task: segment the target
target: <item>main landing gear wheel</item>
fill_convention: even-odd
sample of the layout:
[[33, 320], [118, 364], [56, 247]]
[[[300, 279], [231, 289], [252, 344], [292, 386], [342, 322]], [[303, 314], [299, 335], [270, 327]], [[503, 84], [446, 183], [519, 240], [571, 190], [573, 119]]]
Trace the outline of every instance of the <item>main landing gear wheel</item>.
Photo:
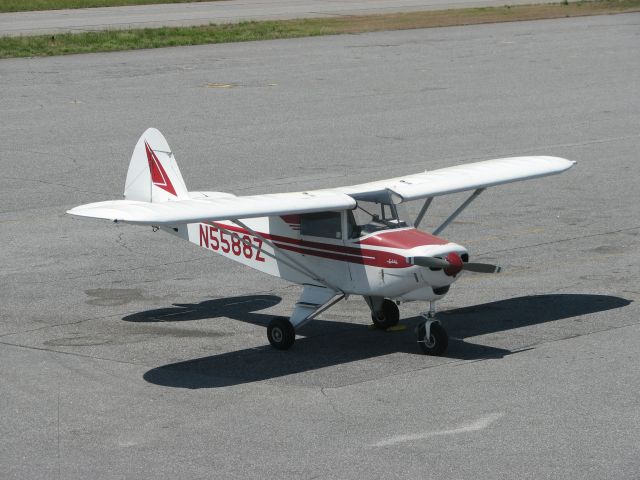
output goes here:
[[418, 342], [423, 352], [428, 355], [439, 356], [444, 354], [448, 345], [448, 335], [445, 329], [437, 322], [431, 323], [429, 338], [426, 338], [426, 322], [418, 326]]
[[267, 336], [270, 343], [274, 348], [281, 350], [287, 350], [292, 346], [295, 340], [295, 329], [287, 318], [281, 317], [275, 317], [269, 324], [267, 330]]
[[371, 316], [374, 325], [378, 328], [385, 330], [398, 324], [400, 316], [398, 306], [392, 301], [388, 299], [385, 299], [382, 304], [381, 308], [379, 312], [372, 312]]

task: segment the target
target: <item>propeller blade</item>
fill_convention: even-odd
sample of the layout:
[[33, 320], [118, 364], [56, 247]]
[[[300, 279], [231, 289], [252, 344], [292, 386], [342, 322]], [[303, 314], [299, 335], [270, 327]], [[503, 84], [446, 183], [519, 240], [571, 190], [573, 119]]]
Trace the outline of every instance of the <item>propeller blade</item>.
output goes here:
[[439, 258], [424, 256], [418, 256], [416, 257], [408, 257], [408, 263], [424, 267], [433, 268], [447, 268], [452, 265], [447, 261]]
[[444, 259], [433, 257], [423, 256], [407, 257], [408, 263], [424, 267], [431, 268], [456, 269], [456, 271], [463, 270], [479, 273], [499, 273], [502, 267], [492, 264], [471, 262], [462, 264], [460, 261], [460, 266], [453, 264], [449, 261]]
[[465, 270], [478, 273], [498, 273], [501, 271], [501, 267], [496, 265], [489, 264], [483, 263], [475, 263], [471, 262], [469, 263], [465, 263], [462, 268]]

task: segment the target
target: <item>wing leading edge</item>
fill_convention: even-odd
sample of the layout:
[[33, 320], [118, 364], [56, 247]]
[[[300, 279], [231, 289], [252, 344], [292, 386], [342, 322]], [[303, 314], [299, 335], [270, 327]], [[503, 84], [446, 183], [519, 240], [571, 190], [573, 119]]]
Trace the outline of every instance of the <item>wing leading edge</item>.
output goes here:
[[438, 196], [494, 186], [507, 183], [537, 178], [560, 173], [572, 167], [576, 162], [558, 157], [544, 156], [528, 156], [496, 159], [466, 164], [386, 180], [334, 189], [340, 192], [350, 195], [372, 194], [390, 191], [397, 196], [397, 203]]
[[171, 225], [204, 221], [228, 220], [302, 213], [309, 213], [353, 209], [357, 202], [351, 197], [340, 192], [319, 190], [307, 192], [272, 194], [239, 197], [229, 196], [218, 198], [205, 198], [171, 201], [156, 203], [128, 200], [105, 201], [78, 206], [68, 211], [71, 215], [111, 220], [117, 222], [147, 225]]

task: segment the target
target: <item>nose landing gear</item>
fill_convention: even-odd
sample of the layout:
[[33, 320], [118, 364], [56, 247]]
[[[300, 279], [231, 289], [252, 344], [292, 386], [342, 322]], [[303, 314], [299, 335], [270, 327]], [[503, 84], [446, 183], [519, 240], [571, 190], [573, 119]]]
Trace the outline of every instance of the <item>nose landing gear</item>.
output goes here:
[[417, 341], [424, 354], [436, 356], [443, 355], [448, 347], [448, 335], [446, 331], [435, 317], [436, 313], [435, 302], [431, 301], [429, 311], [420, 315], [425, 318], [425, 322], [417, 327]]

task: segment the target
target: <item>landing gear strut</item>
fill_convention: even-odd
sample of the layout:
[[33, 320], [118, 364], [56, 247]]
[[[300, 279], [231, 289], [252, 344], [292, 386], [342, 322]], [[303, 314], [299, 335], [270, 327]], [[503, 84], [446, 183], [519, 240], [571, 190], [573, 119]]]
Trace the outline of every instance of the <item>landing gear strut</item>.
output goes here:
[[281, 350], [287, 350], [293, 345], [296, 335], [296, 330], [302, 327], [332, 306], [346, 297], [345, 292], [331, 290], [327, 288], [314, 285], [305, 285], [300, 298], [290, 318], [280, 317], [274, 318], [269, 324], [267, 330], [267, 336], [270, 343], [274, 348]]
[[429, 311], [422, 314], [426, 321], [417, 328], [417, 340], [423, 352], [428, 355], [439, 356], [444, 354], [448, 345], [448, 335], [446, 331], [435, 317], [436, 315], [435, 303], [431, 300]]

